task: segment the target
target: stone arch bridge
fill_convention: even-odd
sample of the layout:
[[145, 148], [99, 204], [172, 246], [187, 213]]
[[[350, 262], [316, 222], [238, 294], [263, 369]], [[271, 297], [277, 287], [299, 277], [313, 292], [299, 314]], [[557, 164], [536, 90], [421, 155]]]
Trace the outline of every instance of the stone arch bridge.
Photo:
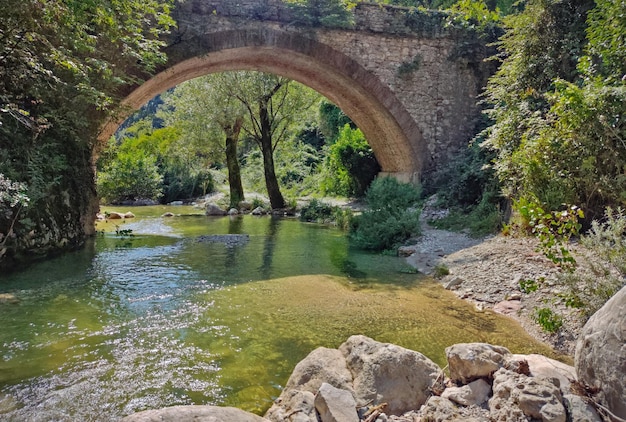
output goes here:
[[[184, 81], [210, 73], [233, 70], [255, 70], [273, 73], [294, 79], [318, 91], [341, 108], [364, 133], [384, 172], [404, 181], [414, 182], [466, 145], [474, 132], [479, 113], [476, 100], [489, 75], [489, 66], [483, 62], [488, 50], [472, 31], [445, 27], [446, 14], [438, 12], [420, 12], [411, 9], [360, 3], [353, 11], [353, 22], [349, 29], [341, 29], [298, 25], [290, 8], [279, 0], [185, 0], [173, 11], [178, 26], [168, 38], [166, 50], [169, 59], [152, 78], [128, 92], [124, 103], [136, 110], [154, 96]], [[101, 139], [108, 139], [120, 122], [111, 122], [102, 130]]]

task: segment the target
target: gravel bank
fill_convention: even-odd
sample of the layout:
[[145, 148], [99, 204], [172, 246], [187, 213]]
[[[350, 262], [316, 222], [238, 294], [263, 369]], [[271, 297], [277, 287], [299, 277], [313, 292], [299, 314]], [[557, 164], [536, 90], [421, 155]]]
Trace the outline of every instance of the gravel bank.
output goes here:
[[[559, 268], [536, 251], [537, 241], [530, 238], [515, 238], [499, 235], [478, 239], [471, 238], [463, 234], [434, 229], [423, 222], [423, 235], [417, 239], [415, 245], [402, 248], [401, 252], [406, 258], [408, 263], [423, 273], [434, 274], [435, 266], [445, 266], [449, 271], [449, 275], [440, 278], [441, 283], [460, 297], [473, 303], [479, 310], [492, 309], [496, 312], [510, 316], [519, 322], [528, 333], [539, 340], [549, 344], [558, 352], [573, 356], [576, 340], [584, 322], [577, 312], [558, 303], [554, 305], [564, 318], [563, 327], [555, 334], [546, 334], [533, 319], [535, 310], [554, 300], [560, 288], [556, 282]], [[527, 294], [520, 291], [520, 280], [544, 280], [537, 291]]]

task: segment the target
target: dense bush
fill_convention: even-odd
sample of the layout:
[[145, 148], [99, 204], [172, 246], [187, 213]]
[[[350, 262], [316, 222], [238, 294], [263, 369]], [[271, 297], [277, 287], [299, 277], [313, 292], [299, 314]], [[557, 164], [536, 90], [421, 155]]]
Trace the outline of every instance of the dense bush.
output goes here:
[[116, 160], [112, 161], [99, 175], [98, 180], [98, 190], [100, 195], [109, 203], [117, 203], [128, 200], [150, 199], [155, 200], [159, 199], [162, 195], [162, 185], [163, 179], [156, 164], [156, 159], [142, 152], [137, 152], [133, 154], [127, 153], [118, 155]]
[[595, 220], [589, 232], [581, 238], [581, 243], [589, 250], [592, 255], [588, 261], [588, 266], [592, 272], [588, 273], [580, 271], [565, 272], [561, 277], [561, 281], [566, 287], [566, 291], [561, 295], [566, 305], [580, 309], [583, 315], [587, 318], [594, 314], [600, 307], [626, 284], [626, 213], [623, 209], [613, 210], [608, 208], [602, 221]]
[[350, 232], [350, 238], [354, 245], [363, 249], [379, 251], [393, 249], [413, 236], [419, 234], [420, 229], [419, 212], [416, 207], [421, 193], [413, 185], [401, 183], [392, 178], [378, 178], [371, 185], [366, 194], [368, 209], [360, 215], [354, 217]]
[[426, 194], [430, 195], [436, 192], [439, 206], [449, 208], [450, 212], [446, 217], [430, 222], [433, 226], [443, 229], [459, 231], [468, 229], [473, 236], [480, 236], [495, 232], [500, 228], [503, 217], [502, 212], [504, 200], [500, 192], [500, 185], [491, 164], [494, 157], [493, 151], [482, 148], [477, 139], [465, 150], [461, 152], [447, 164], [438, 169], [430, 178], [430, 182], [424, 188]]
[[626, 204], [626, 177], [623, 172], [626, 159], [626, 125], [622, 124], [626, 110], [626, 63], [624, 59], [626, 23], [622, 16], [623, 3], [610, 0], [588, 0], [544, 1], [529, 1], [524, 11], [507, 19], [508, 31], [501, 41], [500, 45], [504, 59], [497, 74], [489, 80], [486, 97], [492, 107], [488, 113], [495, 122], [486, 132], [488, 144], [497, 152], [496, 169], [507, 195], [513, 199], [537, 199], [545, 210], [557, 210], [564, 203], [579, 205], [590, 219], [602, 216], [606, 206], [618, 206]]
[[323, 202], [316, 199], [312, 199], [307, 206], [302, 207], [300, 214], [300, 220], [308, 222], [322, 222], [327, 221], [331, 219], [335, 208], [329, 204]]

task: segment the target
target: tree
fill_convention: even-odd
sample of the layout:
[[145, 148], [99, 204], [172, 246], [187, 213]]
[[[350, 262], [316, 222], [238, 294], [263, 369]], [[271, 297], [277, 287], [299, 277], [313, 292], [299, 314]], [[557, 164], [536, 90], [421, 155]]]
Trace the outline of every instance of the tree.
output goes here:
[[236, 208], [245, 198], [241, 177], [238, 153], [238, 144], [245, 117], [245, 110], [240, 101], [231, 94], [231, 86], [236, 82], [235, 73], [228, 73], [213, 74], [191, 80], [178, 86], [170, 96], [166, 97], [165, 103], [173, 108], [169, 112], [161, 114], [165, 120], [166, 124], [175, 126], [180, 129], [182, 136], [182, 142], [193, 143], [197, 145], [203, 144], [215, 159], [221, 160], [225, 156], [228, 173], [230, 196], [230, 206]]
[[319, 101], [319, 94], [286, 78], [275, 75], [258, 72], [235, 72], [234, 84], [229, 87], [232, 96], [240, 101], [246, 109], [248, 121], [243, 127], [244, 132], [256, 142], [260, 149], [263, 159], [264, 174], [267, 191], [272, 209], [285, 208], [285, 201], [282, 195], [276, 174], [274, 162], [274, 153], [279, 144], [291, 135], [296, 123], [313, 105]]

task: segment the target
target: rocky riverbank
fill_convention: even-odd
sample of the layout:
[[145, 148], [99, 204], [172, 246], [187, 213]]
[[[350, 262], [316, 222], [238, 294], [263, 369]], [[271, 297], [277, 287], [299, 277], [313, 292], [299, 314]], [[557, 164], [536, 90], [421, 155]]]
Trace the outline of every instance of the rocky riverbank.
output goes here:
[[[473, 303], [480, 310], [489, 309], [517, 320], [529, 334], [541, 341], [547, 343], [560, 353], [573, 356], [576, 341], [585, 322], [578, 311], [567, 307], [555, 300], [563, 290], [557, 281], [560, 269], [536, 250], [538, 245], [537, 240], [532, 238], [517, 238], [501, 235], [494, 235], [479, 239], [472, 238], [464, 234], [434, 229], [423, 221], [421, 236], [415, 240], [415, 244], [400, 249], [400, 254], [406, 257], [408, 263], [423, 273], [433, 275], [449, 271], [448, 275], [437, 277], [446, 289], [453, 291], [458, 296]], [[536, 309], [543, 307], [549, 302], [563, 318], [563, 326], [555, 333], [548, 333], [542, 330], [533, 318]], [[525, 293], [520, 290], [521, 280], [541, 280], [539, 288], [532, 293]], [[424, 220], [434, 217], [433, 211], [424, 213]]]

